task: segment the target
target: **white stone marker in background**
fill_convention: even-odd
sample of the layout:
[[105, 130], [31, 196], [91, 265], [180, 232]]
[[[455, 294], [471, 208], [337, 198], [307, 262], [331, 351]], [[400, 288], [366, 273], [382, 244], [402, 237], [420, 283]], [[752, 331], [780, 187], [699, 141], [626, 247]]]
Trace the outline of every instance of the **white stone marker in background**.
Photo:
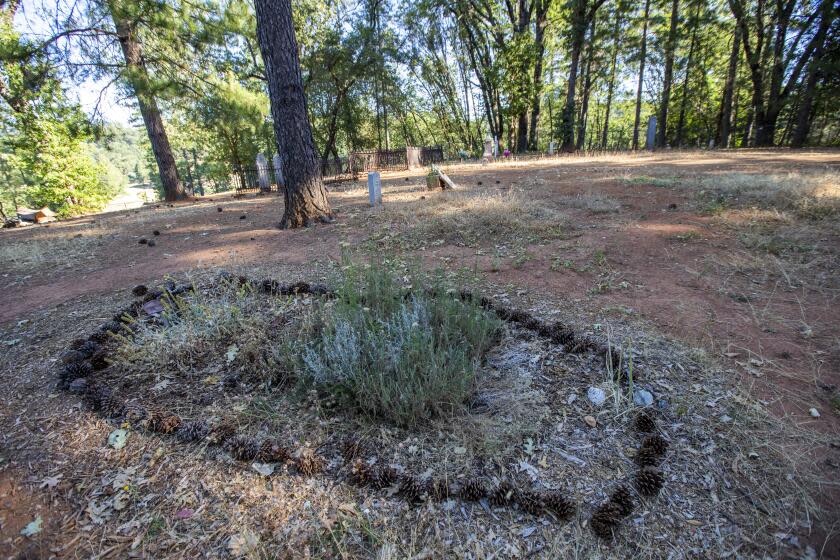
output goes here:
[[274, 169], [275, 177], [278, 187], [284, 185], [284, 181], [282, 169], [282, 160], [279, 154], [275, 154], [272, 161]]
[[655, 140], [657, 125], [657, 120], [656, 116], [652, 116], [649, 118], [646, 139], [646, 144], [645, 148], [648, 150], [654, 150], [655, 144]]
[[256, 156], [256, 163], [260, 192], [266, 192], [270, 191], [270, 179], [268, 171], [268, 163], [266, 157], [261, 153]]
[[368, 181], [368, 185], [370, 206], [374, 207], [377, 205], [382, 205], [381, 177], [379, 172], [369, 172], [367, 177]]

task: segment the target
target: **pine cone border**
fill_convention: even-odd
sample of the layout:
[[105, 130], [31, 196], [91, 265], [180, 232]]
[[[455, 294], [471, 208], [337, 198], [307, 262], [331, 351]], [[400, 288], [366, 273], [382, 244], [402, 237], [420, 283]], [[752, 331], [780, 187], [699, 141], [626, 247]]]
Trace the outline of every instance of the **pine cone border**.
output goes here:
[[95, 353], [99, 350], [100, 346], [98, 343], [92, 340], [87, 340], [76, 349], [86, 358], [89, 358]]
[[177, 415], [167, 412], [153, 412], [148, 419], [148, 427], [151, 431], [164, 434], [169, 434], [177, 430], [181, 423], [181, 418]]
[[626, 517], [631, 514], [635, 506], [635, 503], [628, 488], [624, 486], [620, 486], [611, 494], [610, 501], [618, 506], [619, 513], [622, 517]]
[[111, 394], [105, 396], [101, 399], [99, 408], [102, 414], [110, 418], [122, 418], [124, 415], [126, 410], [124, 401], [115, 395]]
[[211, 429], [210, 438], [211, 443], [218, 445], [222, 445], [235, 436], [236, 431], [235, 427], [228, 423], [223, 422]]
[[108, 352], [101, 349], [94, 353], [90, 360], [90, 363], [94, 371], [100, 371], [108, 368], [111, 364], [108, 358]]
[[360, 439], [355, 437], [349, 437], [342, 440], [341, 453], [345, 462], [350, 463], [363, 456], [366, 451], [364, 442]]
[[69, 382], [77, 378], [82, 378], [90, 376], [93, 372], [93, 367], [88, 361], [79, 361], [75, 362], [66, 363], [60, 375], [61, 380]]
[[664, 485], [664, 477], [659, 469], [652, 467], [644, 467], [637, 473], [635, 481], [637, 488], [642, 495], [649, 496], [653, 496], [657, 495]]

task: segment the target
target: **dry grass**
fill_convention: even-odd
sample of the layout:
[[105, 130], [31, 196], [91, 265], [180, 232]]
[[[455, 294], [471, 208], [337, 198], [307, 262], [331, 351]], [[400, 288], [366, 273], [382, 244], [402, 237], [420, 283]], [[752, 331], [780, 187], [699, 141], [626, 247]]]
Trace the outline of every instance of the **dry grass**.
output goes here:
[[13, 270], [19, 270], [60, 267], [75, 267], [81, 262], [90, 261], [96, 257], [96, 249], [104, 243], [103, 239], [106, 233], [102, 228], [95, 226], [87, 226], [70, 230], [58, 230], [54, 232], [44, 233], [43, 229], [30, 238], [21, 240], [10, 241], [0, 237], [0, 260], [4, 267], [8, 267]]
[[530, 240], [560, 238], [568, 233], [570, 226], [566, 215], [546, 201], [534, 199], [527, 191], [510, 189], [502, 192], [490, 192], [479, 190], [465, 190], [432, 193], [419, 200], [414, 195], [412, 200], [389, 200], [381, 215], [381, 219], [390, 224], [401, 228], [416, 241], [425, 243], [434, 242], [462, 245], [474, 245], [480, 243], [516, 240], [523, 242]]
[[601, 193], [588, 192], [572, 196], [561, 196], [556, 199], [557, 203], [562, 207], [569, 207], [586, 210], [594, 214], [606, 214], [619, 212], [621, 208], [620, 202], [612, 198]]

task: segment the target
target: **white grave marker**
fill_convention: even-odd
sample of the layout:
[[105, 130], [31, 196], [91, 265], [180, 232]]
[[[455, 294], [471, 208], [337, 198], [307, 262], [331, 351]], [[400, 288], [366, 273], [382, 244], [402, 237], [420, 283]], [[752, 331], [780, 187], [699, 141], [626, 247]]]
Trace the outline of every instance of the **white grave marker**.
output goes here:
[[382, 205], [381, 177], [379, 172], [369, 172], [367, 177], [368, 181], [368, 185], [370, 206], [374, 207], [377, 205]]

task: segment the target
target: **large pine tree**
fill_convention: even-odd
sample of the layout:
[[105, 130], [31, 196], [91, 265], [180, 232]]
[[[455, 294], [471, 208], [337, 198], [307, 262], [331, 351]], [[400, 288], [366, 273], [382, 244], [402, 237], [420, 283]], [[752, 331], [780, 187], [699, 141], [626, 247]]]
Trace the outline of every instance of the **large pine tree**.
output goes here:
[[284, 229], [310, 225], [315, 219], [326, 223], [332, 220], [330, 207], [322, 180], [318, 155], [314, 143], [301, 74], [290, 0], [256, 0], [257, 34], [268, 83], [272, 117], [278, 151], [282, 158], [283, 174], [285, 181], [285, 208], [280, 227]]

